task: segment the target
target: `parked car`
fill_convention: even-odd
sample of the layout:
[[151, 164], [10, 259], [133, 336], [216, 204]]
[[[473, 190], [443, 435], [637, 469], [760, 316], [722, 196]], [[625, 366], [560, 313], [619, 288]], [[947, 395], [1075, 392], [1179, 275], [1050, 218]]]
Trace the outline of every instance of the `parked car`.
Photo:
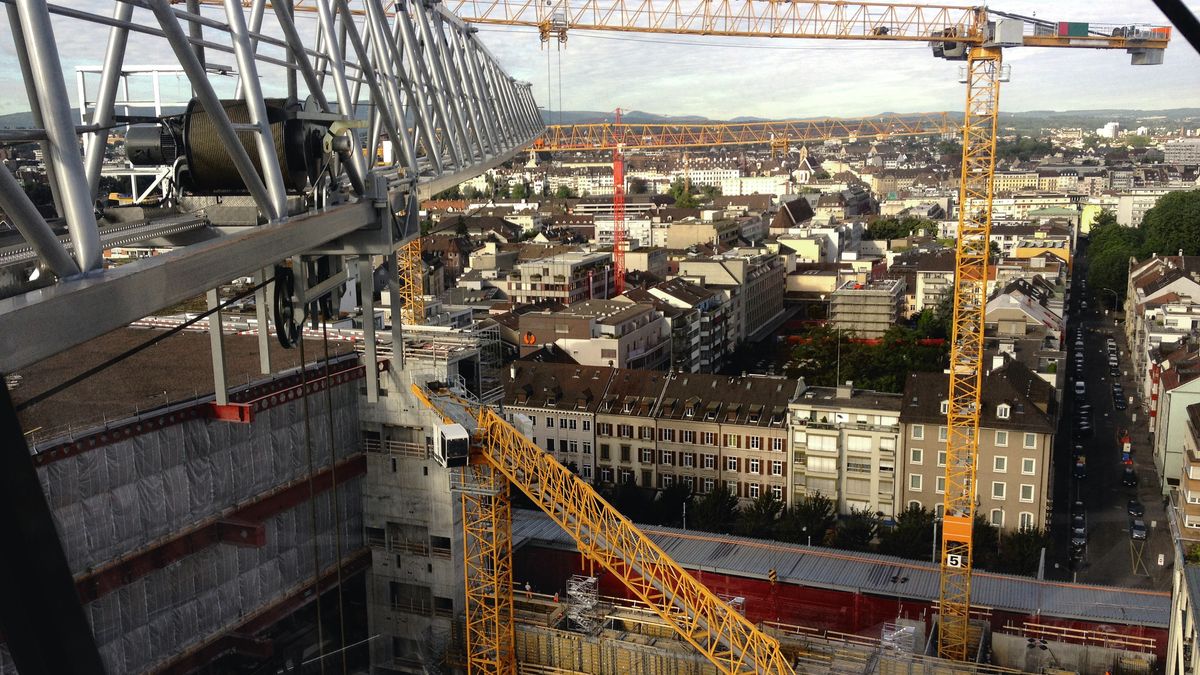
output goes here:
[[1085, 479], [1087, 474], [1086, 467], [1086, 460], [1084, 457], [1080, 457], [1076, 462], [1074, 466], [1073, 473], [1074, 478], [1079, 479]]
[[1086, 386], [1084, 381], [1080, 380], [1076, 380], [1074, 384], [1074, 392], [1076, 396], [1081, 396], [1085, 395], [1086, 391]]
[[1147, 537], [1147, 529], [1144, 521], [1139, 518], [1131, 521], [1130, 528], [1130, 533], [1131, 539], [1138, 540], [1145, 540]]
[[1116, 366], [1110, 366], [1109, 371], [1110, 376], [1114, 376], [1115, 377], [1120, 375], [1120, 369]]
[[1114, 408], [1117, 410], [1126, 410], [1128, 406], [1126, 402], [1124, 397], [1114, 397]]
[[1122, 475], [1121, 482], [1124, 487], [1136, 487], [1138, 484], [1138, 477], [1136, 472], [1132, 466], [1126, 466]]
[[1084, 502], [1081, 500], [1077, 500], [1073, 502], [1071, 509], [1071, 516], [1082, 515], [1086, 513]]
[[1138, 518], [1144, 516], [1144, 506], [1136, 499], [1130, 499], [1127, 504], [1127, 512], [1131, 517]]

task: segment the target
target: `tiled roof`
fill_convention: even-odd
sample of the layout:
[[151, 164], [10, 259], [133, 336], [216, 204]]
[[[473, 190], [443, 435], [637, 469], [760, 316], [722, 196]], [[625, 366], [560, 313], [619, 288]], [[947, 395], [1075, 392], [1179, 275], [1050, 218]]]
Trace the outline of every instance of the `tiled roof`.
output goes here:
[[[1054, 388], [1020, 362], [1010, 360], [1004, 365], [985, 374], [982, 389], [980, 427], [995, 429], [1012, 429], [1042, 433], [1055, 433]], [[941, 402], [948, 397], [949, 375], [944, 373], [919, 372], [910, 374], [906, 384], [900, 418], [904, 423], [944, 423], [947, 415], [941, 411]], [[1009, 419], [997, 418], [997, 407], [1005, 402], [1010, 406]]]

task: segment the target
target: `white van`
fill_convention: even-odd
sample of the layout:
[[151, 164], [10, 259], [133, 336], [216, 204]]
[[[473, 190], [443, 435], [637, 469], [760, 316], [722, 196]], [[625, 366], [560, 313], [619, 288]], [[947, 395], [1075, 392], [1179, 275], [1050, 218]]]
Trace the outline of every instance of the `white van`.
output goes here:
[[1085, 394], [1085, 382], [1081, 380], [1077, 380], [1074, 384], [1074, 392], [1076, 396], [1081, 396]]

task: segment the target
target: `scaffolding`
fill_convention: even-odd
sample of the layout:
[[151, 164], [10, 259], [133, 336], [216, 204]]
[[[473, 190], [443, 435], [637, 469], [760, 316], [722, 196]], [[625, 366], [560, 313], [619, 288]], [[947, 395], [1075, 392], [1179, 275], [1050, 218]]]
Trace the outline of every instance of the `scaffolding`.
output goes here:
[[594, 614], [598, 603], [598, 578], [593, 576], [573, 575], [567, 581], [567, 605], [566, 616], [583, 632], [589, 634], [594, 633], [601, 623]]

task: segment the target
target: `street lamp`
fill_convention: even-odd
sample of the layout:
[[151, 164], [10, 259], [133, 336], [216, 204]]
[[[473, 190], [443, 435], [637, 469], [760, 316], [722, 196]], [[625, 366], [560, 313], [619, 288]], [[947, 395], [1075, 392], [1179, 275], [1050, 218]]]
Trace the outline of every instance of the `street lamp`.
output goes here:
[[938, 526], [941, 521], [941, 518], [935, 516], [933, 523], [933, 538], [931, 548], [931, 562], [936, 563], [938, 562], [937, 548], [938, 540]]
[[1113, 289], [1105, 287], [1100, 287], [1100, 291], [1108, 292], [1108, 293], [1112, 294], [1114, 301], [1113, 308], [1114, 312], [1118, 307], [1120, 303], [1119, 301], [1119, 297]]

